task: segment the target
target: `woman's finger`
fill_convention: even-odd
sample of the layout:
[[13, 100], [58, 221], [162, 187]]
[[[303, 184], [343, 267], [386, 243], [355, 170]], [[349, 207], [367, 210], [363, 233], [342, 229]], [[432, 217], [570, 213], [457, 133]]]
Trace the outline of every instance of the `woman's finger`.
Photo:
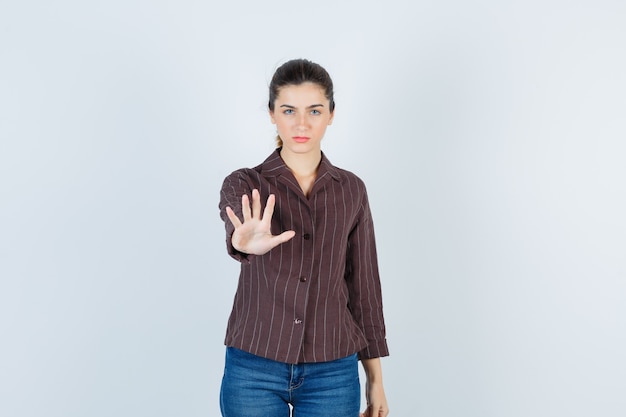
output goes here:
[[252, 194], [252, 217], [256, 219], [260, 219], [261, 217], [261, 206], [260, 195], [257, 189], [253, 189]]
[[249, 198], [245, 193], [242, 197], [242, 207], [243, 221], [244, 223], [251, 218], [251, 211], [250, 207]]
[[277, 246], [290, 240], [295, 236], [295, 231], [290, 230], [284, 232], [279, 235], [275, 236], [272, 237], [273, 243], [273, 247]]
[[235, 228], [236, 228], [240, 227], [242, 223], [241, 222], [234, 212], [230, 207], [226, 207], [226, 213], [229, 219]]
[[262, 222], [265, 223], [270, 223], [273, 214], [275, 203], [275, 197], [272, 193], [268, 198], [263, 214], [262, 218]]

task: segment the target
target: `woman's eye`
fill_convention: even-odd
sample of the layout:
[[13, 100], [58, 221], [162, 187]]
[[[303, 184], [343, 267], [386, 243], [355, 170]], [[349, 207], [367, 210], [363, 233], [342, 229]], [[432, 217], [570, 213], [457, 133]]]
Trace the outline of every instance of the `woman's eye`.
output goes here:
[[315, 109], [311, 111], [311, 114], [316, 115], [318, 115], [322, 113], [318, 110]]
[[294, 110], [292, 109], [285, 109], [283, 113], [286, 114], [294, 114]]

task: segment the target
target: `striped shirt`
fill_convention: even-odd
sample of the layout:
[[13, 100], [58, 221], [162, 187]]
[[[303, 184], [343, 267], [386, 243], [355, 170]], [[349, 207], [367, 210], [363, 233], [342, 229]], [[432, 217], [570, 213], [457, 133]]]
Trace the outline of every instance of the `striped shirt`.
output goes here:
[[[304, 195], [297, 181], [276, 150], [258, 167], [234, 171], [223, 182], [219, 207], [226, 229], [227, 252], [242, 264], [232, 310], [227, 327], [225, 344], [259, 356], [286, 363], [322, 362], [338, 359], [358, 352], [360, 359], [388, 356], [373, 225], [365, 185], [356, 175], [333, 166], [323, 154], [315, 181], [308, 197]], [[259, 189], [263, 205], [270, 194], [275, 194], [276, 202], [270, 231], [275, 235], [287, 230], [295, 230], [294, 238], [259, 256], [243, 254], [232, 247], [231, 238], [234, 229], [224, 210], [229, 205], [242, 220], [241, 197], [244, 193], [250, 196], [253, 189]]]

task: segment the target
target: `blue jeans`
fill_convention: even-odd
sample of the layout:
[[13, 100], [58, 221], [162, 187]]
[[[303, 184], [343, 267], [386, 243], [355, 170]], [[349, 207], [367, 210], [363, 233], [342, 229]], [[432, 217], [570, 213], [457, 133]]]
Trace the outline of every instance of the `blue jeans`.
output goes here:
[[225, 367], [220, 396], [220, 406], [223, 417], [290, 417], [290, 405], [293, 406], [293, 417], [358, 417], [360, 405], [360, 387], [357, 354], [333, 361], [317, 363], [287, 364], [260, 357], [232, 347], [227, 347]]

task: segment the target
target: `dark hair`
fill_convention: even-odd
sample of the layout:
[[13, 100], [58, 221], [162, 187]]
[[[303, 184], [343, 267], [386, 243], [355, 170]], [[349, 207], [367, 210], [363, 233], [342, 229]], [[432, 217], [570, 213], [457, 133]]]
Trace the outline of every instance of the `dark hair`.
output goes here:
[[[333, 112], [335, 107], [333, 85], [332, 79], [326, 70], [320, 65], [305, 59], [293, 59], [282, 64], [275, 72], [269, 86], [269, 101], [268, 106], [270, 111], [274, 111], [274, 104], [281, 88], [290, 85], [298, 85], [309, 82], [319, 85], [324, 90], [325, 96], [329, 101], [330, 112]], [[278, 136], [276, 139], [277, 147], [282, 147], [282, 140]]]

